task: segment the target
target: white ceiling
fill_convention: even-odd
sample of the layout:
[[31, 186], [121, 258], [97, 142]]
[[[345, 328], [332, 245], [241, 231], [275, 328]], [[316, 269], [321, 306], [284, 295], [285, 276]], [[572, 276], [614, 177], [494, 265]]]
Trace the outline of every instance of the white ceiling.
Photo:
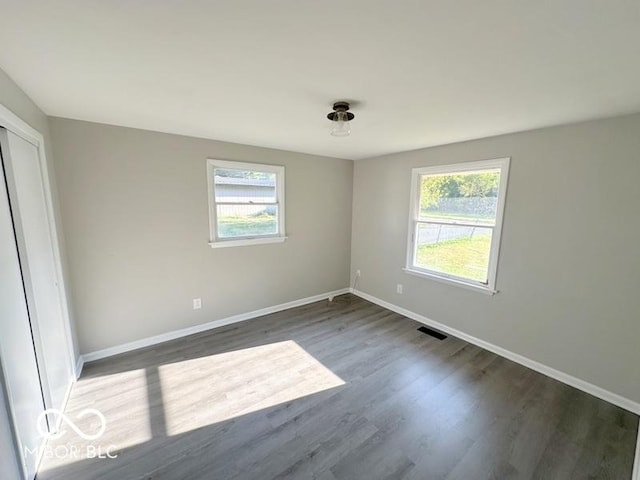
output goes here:
[[[50, 115], [353, 159], [580, 120], [640, 111], [640, 2], [636, 0], [560, 0], [530, 1], [506, 0], [235, 0], [231, 1], [181, 0], [0, 0], [0, 66]], [[356, 101], [351, 137], [333, 138], [326, 116], [334, 99]]]

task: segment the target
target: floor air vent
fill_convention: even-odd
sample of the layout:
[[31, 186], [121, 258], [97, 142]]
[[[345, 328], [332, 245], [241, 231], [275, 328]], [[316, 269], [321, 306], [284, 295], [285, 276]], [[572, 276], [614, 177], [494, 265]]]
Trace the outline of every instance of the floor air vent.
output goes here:
[[419, 331], [426, 334], [438, 339], [439, 340], [443, 340], [447, 338], [447, 336], [440, 332], [431, 329], [424, 326], [417, 328], [418, 332]]

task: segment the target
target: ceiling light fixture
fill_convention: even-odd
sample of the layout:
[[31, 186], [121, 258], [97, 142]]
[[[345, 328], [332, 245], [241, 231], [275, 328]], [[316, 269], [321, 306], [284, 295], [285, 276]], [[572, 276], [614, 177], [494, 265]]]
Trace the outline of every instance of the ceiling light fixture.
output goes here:
[[327, 113], [327, 118], [335, 123], [331, 131], [331, 135], [340, 137], [349, 136], [351, 131], [349, 122], [354, 119], [354, 114], [347, 111], [351, 108], [348, 102], [340, 101], [334, 103], [333, 108], [334, 112]]

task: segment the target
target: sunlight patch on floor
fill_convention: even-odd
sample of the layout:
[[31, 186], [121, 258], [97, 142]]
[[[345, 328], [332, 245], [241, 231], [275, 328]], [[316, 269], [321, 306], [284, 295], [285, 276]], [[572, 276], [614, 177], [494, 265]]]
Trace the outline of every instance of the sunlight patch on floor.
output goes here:
[[240, 416], [343, 385], [344, 381], [324, 366], [295, 342], [290, 340], [159, 366], [159, 371], [167, 434], [175, 435]]
[[[91, 403], [78, 403], [71, 399], [64, 414], [80, 431], [90, 436], [100, 431], [102, 420], [92, 412], [79, 416], [86, 408], [98, 410], [103, 415], [106, 422], [103, 434], [98, 439], [89, 440], [85, 439], [71, 427], [63, 422], [61, 426], [64, 433], [60, 438], [48, 440], [44, 449], [39, 472], [45, 471], [80, 461], [107, 452], [116, 452], [129, 447], [147, 442], [152, 438], [152, 433], [149, 415], [149, 405], [146, 369], [138, 369], [92, 379], [77, 384], [77, 388], [96, 390]], [[117, 400], [112, 399], [115, 393]]]

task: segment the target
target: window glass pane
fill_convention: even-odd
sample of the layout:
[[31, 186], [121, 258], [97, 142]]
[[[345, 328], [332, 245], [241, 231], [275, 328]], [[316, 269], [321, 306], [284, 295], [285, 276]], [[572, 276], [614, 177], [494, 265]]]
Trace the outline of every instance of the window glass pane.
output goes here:
[[277, 201], [276, 194], [276, 173], [237, 169], [227, 169], [217, 168], [214, 170], [215, 202], [259, 203], [274, 203]]
[[415, 266], [433, 271], [486, 283], [488, 275], [488, 269], [492, 235], [493, 228], [418, 223], [416, 233], [417, 237], [416, 242]]
[[500, 171], [495, 169], [480, 171], [420, 176], [420, 210], [419, 217], [441, 221], [456, 221], [489, 225], [495, 225], [498, 195], [498, 189], [500, 182]]
[[278, 234], [278, 207], [275, 205], [217, 205], [217, 230], [219, 238], [245, 237], [250, 236], [273, 235]]

